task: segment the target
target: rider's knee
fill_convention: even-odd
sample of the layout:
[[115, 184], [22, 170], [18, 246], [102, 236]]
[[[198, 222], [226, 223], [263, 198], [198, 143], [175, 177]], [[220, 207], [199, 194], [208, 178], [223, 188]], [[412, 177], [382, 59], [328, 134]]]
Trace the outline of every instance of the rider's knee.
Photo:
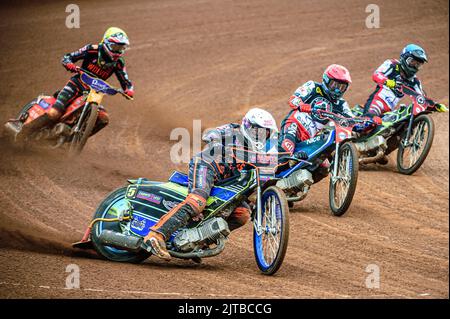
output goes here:
[[242, 225], [246, 224], [249, 220], [251, 215], [251, 211], [249, 207], [245, 207], [239, 206], [241, 207], [237, 207], [233, 212], [233, 216], [235, 219], [237, 221]]
[[51, 120], [56, 121], [61, 117], [62, 113], [59, 108], [55, 107], [52, 107], [47, 113], [48, 116]]
[[232, 231], [243, 226], [250, 220], [251, 216], [251, 208], [247, 205], [243, 206], [240, 206], [236, 208], [235, 209], [229, 217], [227, 221], [230, 229]]
[[198, 192], [200, 190], [194, 190], [186, 197], [185, 201], [193, 210], [193, 216], [190, 217], [195, 217], [201, 214], [204, 209], [206, 205], [207, 197], [203, 196], [205, 194], [202, 194]]

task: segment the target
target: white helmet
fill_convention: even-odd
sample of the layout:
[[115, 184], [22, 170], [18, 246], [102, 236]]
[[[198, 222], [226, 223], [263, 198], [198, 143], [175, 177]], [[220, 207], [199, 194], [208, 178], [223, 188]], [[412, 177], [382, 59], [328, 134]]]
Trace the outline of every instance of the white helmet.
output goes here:
[[275, 137], [278, 132], [278, 128], [275, 120], [272, 115], [268, 112], [262, 109], [258, 108], [251, 108], [242, 119], [242, 124], [240, 130], [243, 135], [249, 143], [251, 148], [256, 151], [262, 151], [270, 140]]

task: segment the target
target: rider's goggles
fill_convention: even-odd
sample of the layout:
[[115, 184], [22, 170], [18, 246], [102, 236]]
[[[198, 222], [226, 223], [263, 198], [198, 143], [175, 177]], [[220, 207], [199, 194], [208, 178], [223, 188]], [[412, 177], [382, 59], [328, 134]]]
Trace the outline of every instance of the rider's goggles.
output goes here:
[[333, 79], [331, 79], [328, 84], [328, 88], [332, 91], [334, 92], [338, 92], [342, 94], [346, 91], [349, 85], [345, 82], [341, 82]]
[[108, 46], [111, 51], [115, 53], [124, 53], [125, 51], [128, 47], [128, 45], [126, 44], [112, 43], [108, 43]]
[[266, 128], [261, 127], [252, 125], [246, 130], [248, 131], [251, 138], [255, 141], [260, 141], [262, 142], [267, 140], [271, 138], [273, 133], [274, 133], [273, 130]]
[[422, 61], [420, 61], [416, 59], [413, 57], [408, 57], [406, 60], [407, 65], [414, 68], [417, 70], [419, 70], [422, 66], [425, 63]]

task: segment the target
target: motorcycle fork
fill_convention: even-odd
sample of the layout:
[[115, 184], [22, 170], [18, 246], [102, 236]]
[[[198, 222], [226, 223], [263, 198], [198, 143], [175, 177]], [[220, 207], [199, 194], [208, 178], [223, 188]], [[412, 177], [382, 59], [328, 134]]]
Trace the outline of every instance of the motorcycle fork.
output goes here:
[[77, 134], [80, 130], [86, 113], [91, 103], [95, 104], [100, 105], [104, 95], [105, 94], [101, 93], [91, 90], [88, 95], [86, 99], [86, 102], [83, 108], [82, 114], [81, 114], [78, 122], [75, 128], [74, 133]]
[[261, 222], [262, 220], [262, 211], [261, 204], [262, 200], [261, 195], [261, 188], [259, 178], [259, 174], [258, 170], [256, 170], [257, 178], [257, 184], [258, 182], [257, 189], [257, 198], [256, 217], [254, 222], [254, 226], [255, 230], [259, 236], [261, 235], [263, 231]]
[[334, 158], [333, 169], [331, 178], [334, 185], [335, 181], [336, 183], [338, 167], [339, 155], [339, 151], [340, 143], [336, 143], [335, 153]]
[[90, 105], [87, 101], [83, 108], [82, 112], [77, 123], [75, 127], [74, 132], [76, 134], [80, 131], [82, 123], [83, 123], [86, 112]]
[[404, 141], [402, 141], [402, 142], [405, 147], [408, 146], [410, 137], [412, 133], [412, 128], [414, 120], [414, 115], [412, 112], [411, 115], [409, 119], [407, 130], [407, 133]]

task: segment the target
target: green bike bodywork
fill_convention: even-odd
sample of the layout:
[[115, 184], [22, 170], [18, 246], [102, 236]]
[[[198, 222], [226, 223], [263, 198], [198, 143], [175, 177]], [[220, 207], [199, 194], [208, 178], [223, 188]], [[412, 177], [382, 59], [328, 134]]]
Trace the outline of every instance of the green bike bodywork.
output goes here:
[[[167, 182], [154, 182], [143, 179], [129, 180], [130, 185], [127, 188], [125, 197], [131, 208], [130, 212], [132, 220], [130, 230], [131, 233], [138, 236], [146, 236], [150, 228], [163, 216], [171, 209], [186, 198], [188, 194], [187, 180], [187, 176], [178, 172], [174, 172]], [[256, 186], [255, 179], [255, 172], [251, 170], [244, 174], [225, 181], [213, 187], [210, 196], [207, 201], [207, 205], [203, 212], [204, 218], [201, 222], [192, 221], [187, 227], [192, 227], [197, 224], [199, 225], [212, 217], [223, 214], [225, 219], [232, 211], [236, 207], [250, 195], [254, 190]]]
[[[365, 142], [370, 140], [378, 136], [382, 136], [386, 138], [390, 136], [395, 132], [399, 130], [403, 125], [407, 125], [412, 113], [412, 104], [408, 105], [401, 105], [400, 108], [390, 112], [386, 112], [383, 116], [382, 120], [382, 124], [368, 134], [360, 137], [354, 142]], [[362, 108], [358, 105], [352, 109], [353, 114], [357, 116], [364, 116]]]

